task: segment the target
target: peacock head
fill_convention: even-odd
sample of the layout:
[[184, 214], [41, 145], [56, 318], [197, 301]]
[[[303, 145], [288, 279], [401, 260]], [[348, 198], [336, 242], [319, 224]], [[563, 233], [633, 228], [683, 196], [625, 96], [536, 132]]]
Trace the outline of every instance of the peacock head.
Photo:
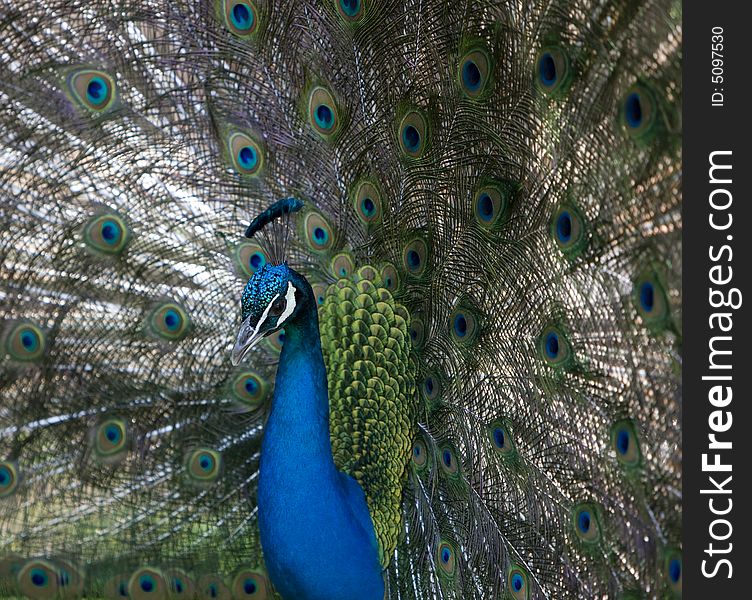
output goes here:
[[246, 285], [241, 298], [242, 314], [242, 323], [231, 356], [232, 365], [238, 365], [252, 348], [263, 338], [280, 330], [284, 325], [295, 317], [310, 294], [305, 293], [309, 287], [303, 278], [289, 267], [286, 262], [279, 265], [265, 265], [254, 273]]

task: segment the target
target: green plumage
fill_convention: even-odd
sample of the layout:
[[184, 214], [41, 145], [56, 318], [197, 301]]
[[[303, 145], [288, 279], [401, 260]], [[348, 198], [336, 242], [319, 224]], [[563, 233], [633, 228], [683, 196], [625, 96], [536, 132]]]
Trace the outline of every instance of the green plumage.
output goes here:
[[[675, 598], [681, 596], [681, 119], [681, 8], [671, 0], [556, 0], [535, 2], [340, 0], [203, 2], [144, 0], [33, 3], [2, 0], [0, 18], [0, 596], [116, 598], [275, 598], [259, 541], [256, 495], [262, 436], [285, 332], [264, 339], [241, 367], [230, 365], [243, 285], [261, 266], [286, 261], [309, 280], [316, 296], [329, 386], [332, 451], [337, 465], [361, 483], [375, 524], [388, 598]], [[306, 210], [275, 222], [251, 240], [241, 237], [249, 221], [274, 201], [291, 196], [306, 201]]]

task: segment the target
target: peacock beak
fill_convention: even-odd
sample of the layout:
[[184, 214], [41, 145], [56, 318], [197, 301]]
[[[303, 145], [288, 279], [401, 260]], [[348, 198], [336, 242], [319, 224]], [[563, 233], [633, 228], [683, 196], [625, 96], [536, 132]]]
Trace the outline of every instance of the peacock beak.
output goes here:
[[262, 338], [271, 333], [273, 328], [263, 319], [254, 326], [251, 322], [250, 315], [241, 325], [236, 341], [231, 354], [231, 361], [233, 366], [237, 366], [244, 358], [248, 353]]

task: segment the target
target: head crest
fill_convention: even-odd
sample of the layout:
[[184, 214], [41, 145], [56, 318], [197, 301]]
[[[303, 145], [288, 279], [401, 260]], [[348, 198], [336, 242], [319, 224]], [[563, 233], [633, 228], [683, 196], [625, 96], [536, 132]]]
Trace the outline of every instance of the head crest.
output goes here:
[[271, 222], [283, 215], [299, 211], [303, 206], [303, 202], [295, 198], [287, 198], [278, 201], [254, 218], [248, 227], [245, 233], [245, 237], [252, 238], [258, 232]]

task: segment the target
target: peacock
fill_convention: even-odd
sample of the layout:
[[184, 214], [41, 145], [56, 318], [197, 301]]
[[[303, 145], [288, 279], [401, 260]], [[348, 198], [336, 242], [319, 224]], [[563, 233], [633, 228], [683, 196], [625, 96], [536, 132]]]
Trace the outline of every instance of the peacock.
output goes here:
[[0, 598], [375, 600], [395, 599], [674, 599], [682, 596], [681, 489], [681, 3], [674, 0], [51, 0], [1, 0], [0, 26]]

